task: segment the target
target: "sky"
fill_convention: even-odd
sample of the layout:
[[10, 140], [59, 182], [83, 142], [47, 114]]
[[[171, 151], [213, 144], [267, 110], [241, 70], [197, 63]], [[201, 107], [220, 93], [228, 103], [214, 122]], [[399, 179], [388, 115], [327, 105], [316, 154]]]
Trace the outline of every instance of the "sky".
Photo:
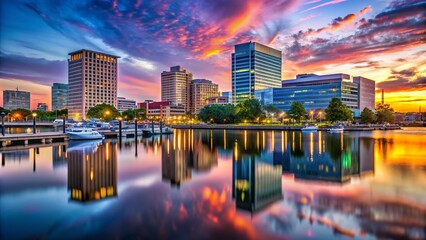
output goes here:
[[161, 100], [160, 73], [179, 64], [194, 74], [194, 78], [206, 78], [218, 83], [220, 91], [231, 91], [231, 55], [235, 44], [251, 41], [259, 42], [281, 50], [283, 54], [282, 79], [294, 79], [296, 74], [309, 73], [322, 74], [343, 73], [370, 78], [376, 81], [376, 102], [380, 101], [379, 89], [385, 89], [385, 102], [390, 104], [397, 112], [418, 111], [420, 107], [426, 111], [426, 1], [413, 0], [216, 0], [118, 1], [71, 0], [67, 1], [1, 0], [0, 11], [0, 107], [2, 103], [2, 90], [19, 88], [31, 92], [31, 107], [36, 107], [37, 102], [46, 102], [50, 106], [50, 88], [53, 82], [67, 83], [68, 53], [84, 48], [120, 56], [119, 62], [118, 95], [141, 102], [146, 99]]

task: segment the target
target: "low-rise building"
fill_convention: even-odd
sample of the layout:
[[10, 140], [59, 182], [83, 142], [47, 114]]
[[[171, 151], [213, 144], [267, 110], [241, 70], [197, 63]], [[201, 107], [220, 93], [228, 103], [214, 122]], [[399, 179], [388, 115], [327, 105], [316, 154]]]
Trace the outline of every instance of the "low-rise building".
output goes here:
[[[294, 102], [301, 102], [307, 111], [322, 109], [326, 109], [332, 98], [339, 98], [353, 113], [356, 118], [360, 115], [360, 106], [369, 107], [374, 106], [374, 98], [369, 97], [372, 90], [374, 92], [375, 84], [370, 84], [372, 80], [359, 77], [357, 83], [351, 75], [338, 73], [340, 74], [321, 75], [311, 74], [305, 74], [297, 75], [296, 79], [286, 80], [282, 80], [282, 88], [271, 88], [255, 91], [255, 98], [262, 102], [265, 106], [271, 104], [284, 111], [288, 111]], [[360, 96], [360, 83], [364, 87]], [[361, 106], [359, 100], [364, 96]]]
[[48, 109], [48, 107], [46, 103], [38, 103], [37, 106], [37, 110], [43, 111], [47, 111]]
[[218, 104], [222, 105], [229, 104], [229, 99], [228, 97], [220, 96], [213, 96], [215, 97], [210, 97], [206, 99], [206, 104], [209, 105], [214, 104]]
[[117, 97], [117, 108], [120, 113], [121, 113], [127, 110], [132, 109], [132, 110], [136, 108], [136, 102], [135, 100], [127, 99], [123, 97]]
[[144, 101], [146, 102], [138, 103], [138, 108], [142, 108], [146, 110], [147, 116], [148, 118], [153, 117], [158, 117], [162, 119], [165, 119], [174, 116], [181, 116], [185, 115], [185, 107], [182, 105], [174, 105], [169, 101], [154, 102], [152, 101]]

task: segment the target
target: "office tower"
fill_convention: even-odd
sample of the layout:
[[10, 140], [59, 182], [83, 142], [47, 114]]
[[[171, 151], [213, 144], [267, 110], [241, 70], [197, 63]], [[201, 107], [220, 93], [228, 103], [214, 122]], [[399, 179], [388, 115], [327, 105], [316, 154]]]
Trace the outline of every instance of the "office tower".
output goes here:
[[282, 56], [281, 51], [277, 50], [255, 42], [246, 43], [235, 45], [235, 51], [232, 55], [232, 102], [237, 103], [246, 99], [253, 97], [256, 90], [259, 90], [267, 88], [281, 87], [281, 70]]
[[191, 81], [190, 90], [190, 96], [191, 112], [194, 114], [198, 114], [203, 107], [207, 104], [207, 100], [210, 96], [211, 97], [219, 96], [218, 87], [218, 85], [213, 83], [209, 80], [203, 79], [195, 79]]
[[162, 101], [170, 101], [172, 105], [179, 105], [184, 106], [185, 112], [190, 111], [190, 85], [192, 78], [192, 73], [188, 72], [187, 70], [180, 66], [175, 66], [170, 68], [170, 71], [163, 71], [161, 74], [161, 97]]
[[65, 109], [67, 108], [68, 98], [68, 84], [57, 83], [53, 83], [52, 88], [51, 86], [52, 110], [52, 111]]
[[4, 90], [3, 93], [3, 107], [6, 109], [11, 110], [20, 108], [21, 109], [25, 109], [30, 110], [30, 92], [23, 91], [19, 91], [18, 88], [15, 90]]
[[120, 113], [122, 113], [124, 111], [131, 109], [135, 109], [136, 107], [136, 102], [135, 100], [127, 99], [123, 97], [118, 97], [117, 100], [117, 108]]
[[43, 111], [47, 111], [48, 109], [48, 107], [46, 103], [37, 103], [37, 110]]
[[103, 103], [117, 107], [117, 61], [119, 57], [103, 53], [83, 49], [81, 50], [69, 53], [70, 57], [68, 60], [68, 93], [68, 117], [77, 120], [85, 119], [87, 112], [90, 108]]
[[359, 87], [358, 91], [359, 93], [358, 98], [359, 108], [361, 112], [365, 107], [371, 110], [375, 110], [375, 81], [359, 76], [357, 76], [353, 78], [354, 83], [358, 83]]

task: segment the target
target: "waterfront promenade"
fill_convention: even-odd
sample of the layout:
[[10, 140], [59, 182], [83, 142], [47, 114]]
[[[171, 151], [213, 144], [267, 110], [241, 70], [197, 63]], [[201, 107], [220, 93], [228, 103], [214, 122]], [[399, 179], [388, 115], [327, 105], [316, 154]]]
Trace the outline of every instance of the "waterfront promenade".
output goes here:
[[[302, 126], [275, 125], [239, 125], [217, 124], [206, 125], [196, 124], [182, 124], [178, 125], [173, 125], [170, 127], [177, 129], [218, 129], [223, 130], [221, 129], [228, 130], [273, 130], [294, 131], [301, 131]], [[346, 131], [363, 131], [384, 130], [394, 130], [401, 129], [401, 127], [397, 125], [390, 125], [386, 126], [382, 124], [374, 124], [369, 125], [359, 125], [345, 126], [344, 129]], [[327, 131], [331, 126], [320, 126], [318, 130], [321, 131]]]
[[1, 147], [5, 147], [9, 145], [27, 145], [31, 143], [49, 143], [58, 141], [65, 142], [63, 141], [68, 141], [68, 135], [61, 132], [40, 132], [42, 133], [31, 134], [27, 133], [21, 134], [7, 134], [4, 136], [0, 136], [0, 142]]

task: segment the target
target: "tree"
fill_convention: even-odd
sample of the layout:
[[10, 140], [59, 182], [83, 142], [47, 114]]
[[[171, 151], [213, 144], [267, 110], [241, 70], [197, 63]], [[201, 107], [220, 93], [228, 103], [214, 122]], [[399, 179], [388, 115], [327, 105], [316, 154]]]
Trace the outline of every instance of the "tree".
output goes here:
[[361, 119], [361, 123], [374, 123], [377, 119], [377, 118], [372, 110], [368, 109], [369, 108], [364, 108], [362, 112], [361, 113], [360, 117]]
[[110, 121], [120, 116], [120, 114], [118, 110], [113, 106], [108, 104], [102, 103], [103, 104], [99, 104], [89, 109], [87, 115], [88, 118], [97, 118], [102, 119], [106, 121]]
[[380, 103], [376, 105], [376, 111], [377, 121], [381, 123], [389, 122], [393, 122], [394, 120], [394, 112], [393, 108], [391, 108], [389, 104], [384, 104]]
[[249, 121], [257, 121], [261, 120], [265, 118], [265, 115], [262, 109], [262, 105], [259, 100], [255, 99], [247, 99], [242, 102], [238, 103], [236, 107], [236, 112], [239, 118]]
[[306, 110], [302, 104], [303, 103], [297, 102], [293, 102], [288, 112], [289, 116], [293, 119], [294, 119], [298, 122], [300, 122], [301, 118], [306, 114]]
[[29, 116], [31, 116], [31, 111], [26, 109], [22, 109], [18, 108], [19, 109], [15, 109], [10, 112], [12, 119], [18, 120], [22, 120]]
[[129, 109], [125, 111], [121, 114], [125, 120], [133, 120], [135, 119], [135, 115], [138, 120], [142, 120], [146, 119], [146, 109], [142, 108], [138, 108], [140, 109]]
[[239, 121], [239, 119], [236, 113], [236, 109], [234, 105], [230, 104], [223, 105], [213, 104], [212, 105], [208, 105], [202, 108], [199, 113], [198, 116], [203, 122], [224, 123], [235, 123]]
[[351, 121], [353, 120], [353, 116], [351, 110], [344, 104], [343, 104], [339, 98], [332, 98], [332, 99], [329, 104], [325, 111], [326, 113], [326, 118], [327, 120], [332, 122], [343, 121]]

